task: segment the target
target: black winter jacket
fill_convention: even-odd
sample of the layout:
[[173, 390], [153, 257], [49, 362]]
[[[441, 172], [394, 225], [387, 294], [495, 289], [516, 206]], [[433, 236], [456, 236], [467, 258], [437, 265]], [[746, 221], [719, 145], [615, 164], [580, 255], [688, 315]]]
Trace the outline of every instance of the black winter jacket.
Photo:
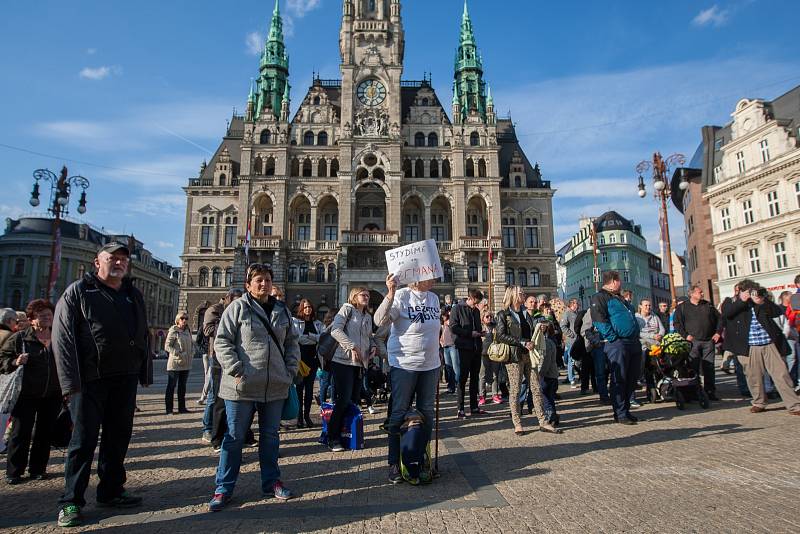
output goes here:
[[471, 307], [465, 304], [460, 304], [453, 308], [450, 321], [451, 329], [454, 335], [454, 341], [456, 348], [474, 352], [480, 355], [482, 346], [482, 337], [472, 337], [472, 331], [482, 332], [482, 326], [479, 309]]
[[757, 305], [751, 300], [746, 301], [727, 299], [722, 304], [722, 314], [724, 318], [725, 332], [724, 348], [737, 355], [745, 356], [749, 355], [749, 333], [753, 308], [756, 313], [756, 318], [769, 335], [781, 355], [786, 356], [790, 351], [788, 343], [780, 328], [774, 319], [782, 314], [779, 306], [769, 300]]
[[[497, 312], [495, 320], [496, 322], [495, 337], [495, 341], [509, 345], [511, 350], [510, 354], [509, 363], [519, 363], [521, 357], [527, 354], [527, 349], [524, 344], [527, 340], [522, 340], [521, 326], [511, 314], [508, 309], [504, 309]], [[532, 334], [537, 323], [532, 317], [523, 310], [521, 313], [521, 319], [527, 322]]]
[[114, 302], [113, 290], [104, 284], [92, 273], [88, 273], [80, 280], [75, 282], [68, 287], [56, 305], [53, 328], [53, 345], [60, 384], [64, 395], [81, 391], [82, 384], [103, 378], [128, 375], [139, 375], [141, 383], [146, 383], [149, 360], [148, 347], [148, 333], [144, 301], [140, 291], [133, 286], [130, 278], [125, 278], [119, 291], [132, 303], [135, 331], [131, 337], [128, 327]]
[[13, 334], [7, 338], [0, 349], [0, 373], [7, 374], [15, 371], [18, 367], [15, 362], [19, 355], [28, 352], [28, 361], [24, 366], [22, 385], [19, 398], [62, 397], [58, 379], [54, 356], [50, 348], [46, 348], [36, 337], [33, 328], [29, 327], [25, 330]]

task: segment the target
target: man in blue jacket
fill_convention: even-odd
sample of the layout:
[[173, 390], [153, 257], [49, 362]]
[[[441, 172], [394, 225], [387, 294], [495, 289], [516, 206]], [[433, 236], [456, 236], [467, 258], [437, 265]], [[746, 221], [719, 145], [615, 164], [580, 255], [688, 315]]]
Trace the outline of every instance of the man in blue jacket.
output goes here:
[[604, 351], [609, 364], [611, 379], [610, 393], [616, 422], [628, 425], [636, 424], [639, 419], [630, 413], [630, 403], [631, 395], [634, 391], [641, 371], [641, 346], [639, 340], [639, 328], [633, 307], [620, 296], [621, 283], [619, 273], [615, 271], [603, 272], [603, 285], [600, 291], [591, 298], [591, 314], [594, 326], [601, 337], [605, 340]]

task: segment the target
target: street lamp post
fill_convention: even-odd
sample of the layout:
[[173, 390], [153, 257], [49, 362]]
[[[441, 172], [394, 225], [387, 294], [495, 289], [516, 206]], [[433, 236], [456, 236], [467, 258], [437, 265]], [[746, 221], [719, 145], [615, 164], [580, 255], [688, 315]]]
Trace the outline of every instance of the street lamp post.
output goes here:
[[58, 176], [48, 169], [38, 169], [32, 173], [35, 180], [29, 203], [34, 207], [40, 206], [40, 199], [39, 181], [50, 182], [50, 203], [47, 211], [53, 215], [53, 223], [51, 251], [48, 279], [47, 296], [52, 302], [55, 298], [54, 289], [60, 272], [61, 254], [60, 223], [62, 217], [68, 215], [69, 198], [73, 188], [78, 186], [82, 190], [77, 209], [78, 214], [86, 213], [86, 190], [90, 184], [85, 177], [78, 175], [67, 177], [68, 172], [65, 165]]
[[677, 297], [672, 262], [667, 207], [667, 200], [670, 196], [669, 177], [670, 168], [677, 165], [681, 166], [680, 171], [680, 181], [679, 186], [681, 190], [686, 190], [689, 186], [683, 166], [685, 162], [684, 155], [677, 153], [664, 158], [659, 152], [654, 152], [652, 161], [644, 160], [635, 167], [638, 175], [638, 195], [642, 198], [646, 197], [646, 188], [642, 174], [652, 169], [653, 188], [656, 199], [660, 201], [659, 216], [661, 235], [666, 247], [665, 253], [667, 270], [670, 283], [671, 307], [674, 311], [677, 304]]

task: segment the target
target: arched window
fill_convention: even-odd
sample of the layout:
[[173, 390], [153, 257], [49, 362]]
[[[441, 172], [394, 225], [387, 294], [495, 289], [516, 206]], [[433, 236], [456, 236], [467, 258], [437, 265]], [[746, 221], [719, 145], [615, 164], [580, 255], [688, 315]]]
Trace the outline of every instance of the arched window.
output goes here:
[[385, 179], [385, 174], [383, 169], [379, 167], [378, 167], [374, 169], [373, 168], [372, 175], [374, 179], [384, 181]]
[[330, 167], [330, 173], [331, 177], [338, 177], [339, 165], [338, 159], [334, 158], [331, 162]]
[[209, 272], [207, 268], [203, 267], [199, 269], [199, 276], [198, 287], [207, 287], [209, 282]]
[[489, 267], [488, 262], [484, 262], [482, 266], [482, 280], [485, 282], [489, 282]]
[[219, 185], [221, 186], [225, 186], [227, 182], [227, 178], [225, 174], [223, 172], [219, 177]]
[[312, 131], [308, 131], [304, 133], [303, 141], [303, 145], [308, 146], [313, 146], [314, 144], [314, 134]]
[[318, 169], [317, 176], [320, 177], [327, 177], [327, 163], [325, 159], [321, 158], [320, 159], [318, 163]]
[[539, 287], [540, 285], [540, 274], [539, 270], [534, 268], [535, 269], [531, 269], [529, 280], [529, 287]]
[[515, 187], [521, 187], [522, 185], [521, 178], [520, 176], [516, 176], [514, 180], [514, 183]]
[[270, 144], [271, 136], [271, 134], [269, 130], [266, 129], [261, 131], [260, 136], [260, 144], [264, 145], [266, 144]]
[[253, 173], [256, 175], [261, 175], [263, 170], [263, 162], [261, 157], [260, 156], [256, 156], [254, 160], [253, 167]]
[[439, 176], [438, 165], [438, 160], [434, 159], [433, 158], [430, 162], [430, 172], [429, 170], [430, 177], [434, 178], [438, 178]]
[[487, 168], [485, 160], [482, 157], [478, 162], [478, 177], [486, 178], [487, 174]]
[[275, 161], [274, 157], [270, 156], [266, 161], [265, 172], [263, 173], [267, 176], [274, 176], [275, 174]]
[[[16, 258], [14, 265], [14, 276], [23, 276], [25, 269], [25, 258]], [[19, 307], [14, 308], [19, 310]]]
[[295, 177], [299, 177], [300, 175], [300, 166], [299, 161], [297, 157], [296, 157], [292, 159], [290, 172], [290, 176]]
[[330, 263], [329, 265], [328, 263], [328, 282], [333, 284], [336, 280], [336, 266], [334, 263]]
[[356, 174], [356, 178], [358, 181], [366, 179], [369, 177], [369, 173], [367, 169], [360, 167], [359, 169], [358, 167]]
[[413, 177], [412, 176], [412, 167], [411, 160], [406, 158], [403, 162], [403, 167], [404, 177], [409, 178]]
[[478, 281], [478, 267], [476, 262], [472, 262], [468, 264], [468, 278], [469, 282], [473, 283]]
[[425, 137], [424, 133], [420, 132], [419, 132], [415, 134], [415, 145], [413, 146], [420, 147], [424, 147], [425, 145]]
[[226, 268], [225, 272], [225, 276], [224, 285], [229, 288], [232, 287], [233, 283], [233, 269], [231, 268]]
[[526, 269], [522, 268], [520, 268], [517, 273], [518, 283], [518, 285], [523, 287], [527, 287], [528, 284], [527, 273]]
[[415, 163], [415, 177], [424, 177], [424, 164], [423, 160], [418, 158]]
[[421, 106], [428, 106], [429, 104], [429, 99], [426, 97], [425, 97], [421, 99]]
[[437, 147], [439, 143], [438, 142], [438, 135], [434, 132], [433, 132], [428, 135], [428, 146], [431, 147]]
[[505, 272], [505, 282], [507, 286], [511, 286], [515, 285], [515, 274], [513, 268], [507, 268]]
[[319, 96], [315, 96], [313, 100], [313, 105], [320, 105], [321, 101], [321, 99]]
[[297, 265], [295, 264], [291, 264], [288, 266], [287, 279], [288, 277], [288, 282], [292, 283], [293, 282], [297, 282]]
[[302, 175], [304, 177], [311, 177], [312, 175], [312, 163], [310, 158], [307, 156], [303, 162]]
[[307, 283], [308, 281], [308, 274], [309, 267], [308, 263], [305, 263], [305, 262], [300, 264], [299, 271], [299, 282], [302, 283]]
[[472, 159], [468, 158], [466, 161], [466, 171], [465, 173], [467, 177], [474, 177], [475, 175], [474, 163]]
[[452, 283], [453, 281], [453, 272], [452, 265], [449, 263], [445, 263], [444, 268], [443, 266], [444, 272], [444, 282], [447, 283]]
[[211, 283], [212, 287], [221, 287], [222, 283], [222, 272], [220, 268], [216, 267], [212, 269], [212, 278]]
[[318, 263], [316, 266], [316, 282], [319, 283], [324, 283], [325, 281], [325, 267], [323, 263]]
[[442, 177], [446, 178], [450, 178], [451, 176], [451, 171], [450, 164], [449, 160], [445, 159], [442, 163]]
[[328, 136], [327, 132], [323, 131], [318, 134], [317, 139], [317, 145], [322, 146], [327, 146], [328, 144]]
[[470, 135], [470, 146], [480, 146], [480, 137], [478, 133], [479, 132], [472, 132]]

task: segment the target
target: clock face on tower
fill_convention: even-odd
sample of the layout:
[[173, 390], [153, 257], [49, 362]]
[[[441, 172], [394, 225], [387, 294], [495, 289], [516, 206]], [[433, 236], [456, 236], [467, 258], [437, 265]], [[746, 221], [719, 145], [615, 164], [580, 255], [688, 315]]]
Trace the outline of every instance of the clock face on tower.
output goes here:
[[357, 89], [357, 97], [363, 105], [373, 107], [381, 104], [385, 100], [386, 94], [386, 88], [379, 80], [369, 79], [360, 83]]

